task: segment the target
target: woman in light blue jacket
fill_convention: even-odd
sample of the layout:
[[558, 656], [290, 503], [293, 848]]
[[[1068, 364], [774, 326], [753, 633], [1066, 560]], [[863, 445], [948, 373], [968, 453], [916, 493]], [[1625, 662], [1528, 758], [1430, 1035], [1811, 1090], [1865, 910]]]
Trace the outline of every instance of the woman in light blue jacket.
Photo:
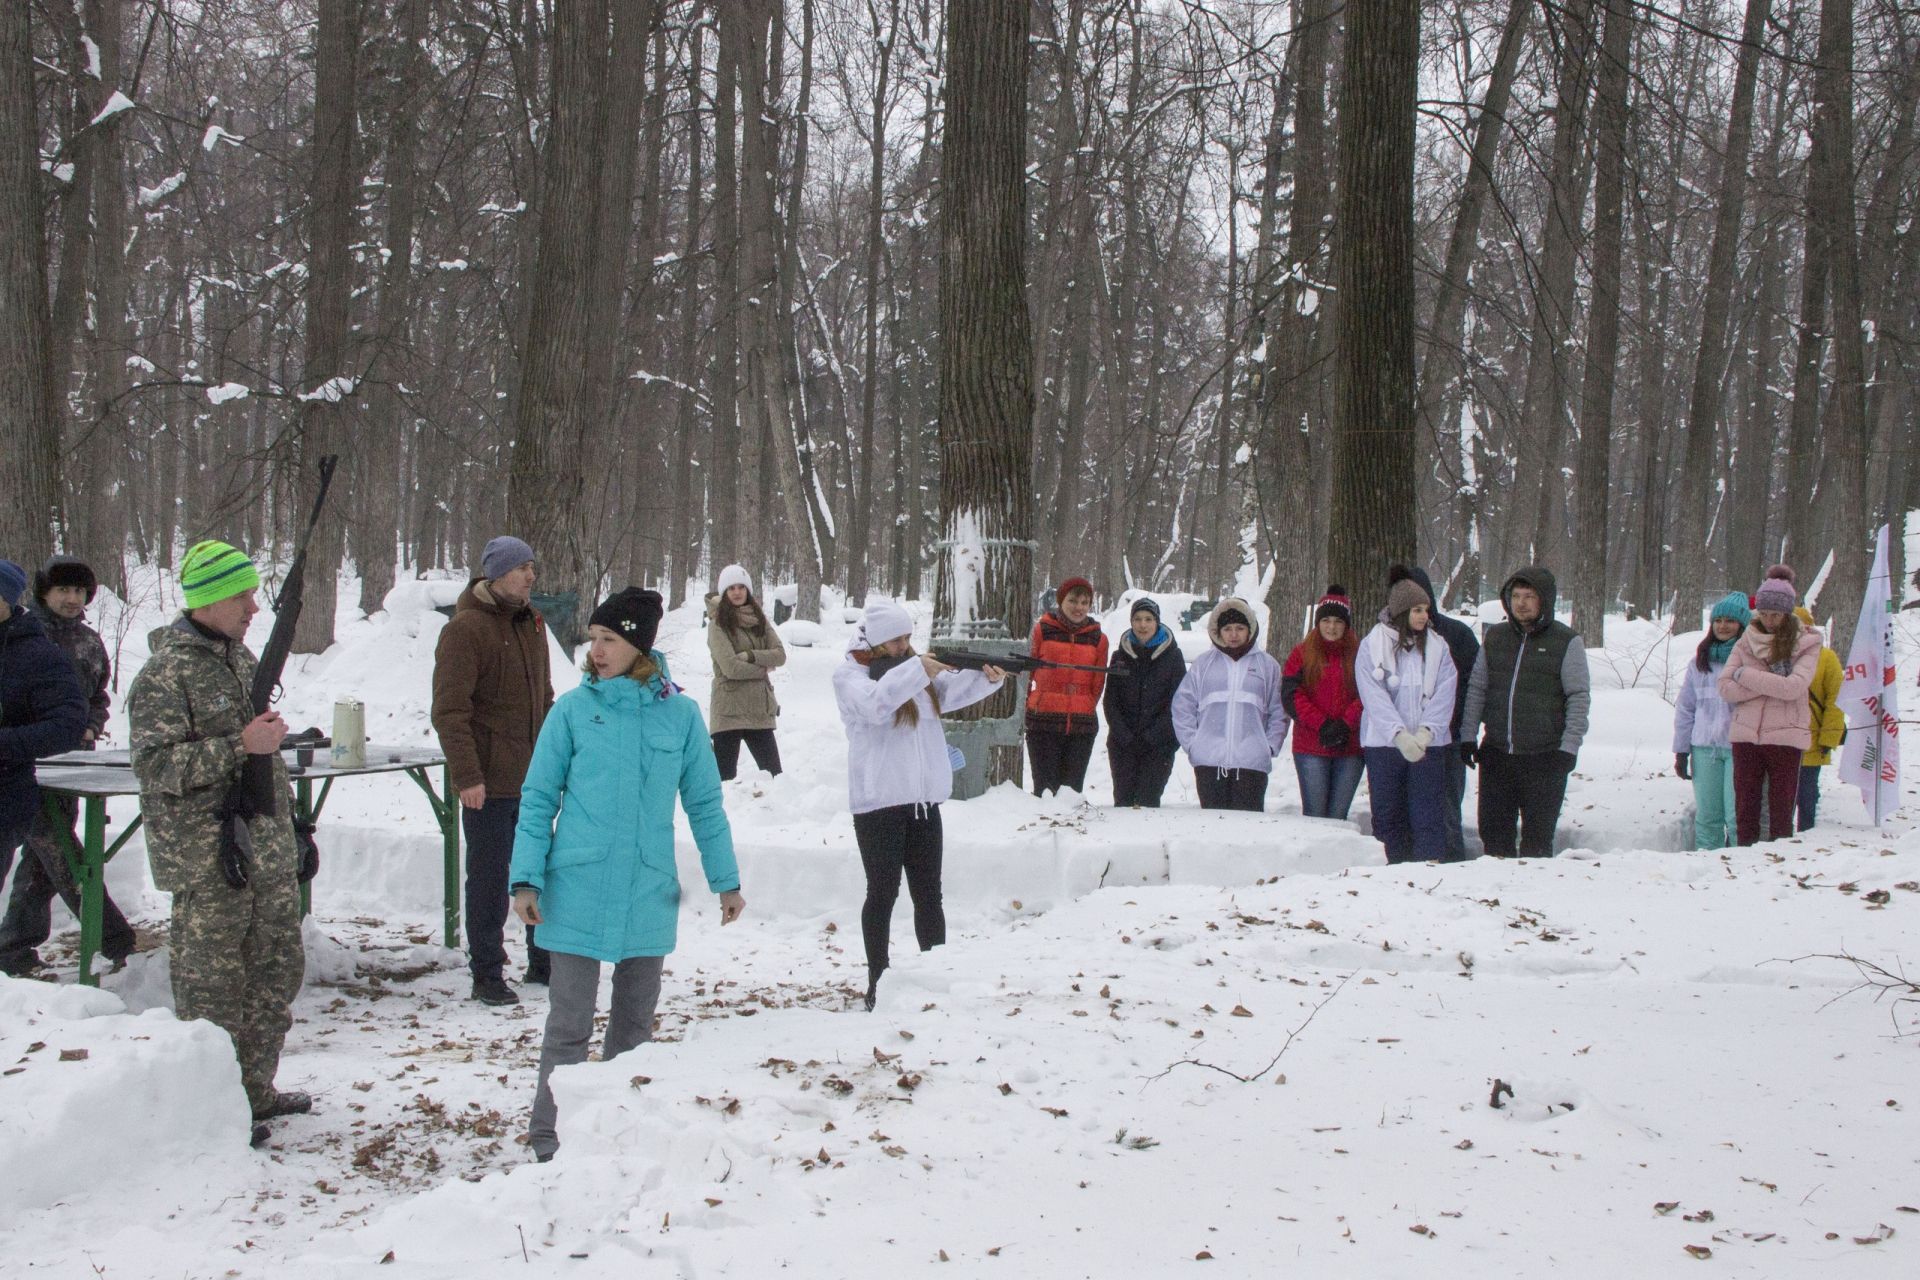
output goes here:
[[722, 925], [733, 922], [744, 908], [718, 769], [699, 708], [666, 678], [664, 659], [651, 649], [663, 611], [659, 593], [628, 588], [601, 603], [589, 618], [590, 651], [583, 683], [557, 700], [542, 727], [523, 787], [510, 875], [516, 914], [539, 933], [552, 958], [550, 1005], [529, 1134], [533, 1153], [544, 1163], [559, 1148], [549, 1078], [554, 1067], [585, 1061], [595, 1013], [601, 961], [616, 966], [603, 1058], [608, 1060], [650, 1039], [664, 956], [674, 949], [680, 896], [674, 844], [675, 795], [687, 813], [709, 888], [720, 896]]
[[1193, 764], [1201, 808], [1263, 811], [1272, 758], [1282, 750], [1291, 724], [1281, 698], [1282, 667], [1271, 655], [1256, 647], [1258, 625], [1251, 604], [1230, 596], [1219, 601], [1208, 619], [1207, 631], [1215, 646], [1192, 662], [1171, 703], [1175, 736]]
[[1692, 782], [1695, 797], [1694, 846], [1696, 850], [1715, 850], [1736, 845], [1734, 791], [1730, 729], [1732, 708], [1718, 692], [1718, 680], [1736, 643], [1751, 621], [1751, 610], [1745, 594], [1734, 591], [1717, 602], [1711, 611], [1710, 628], [1685, 670], [1675, 708], [1673, 739], [1676, 776]]

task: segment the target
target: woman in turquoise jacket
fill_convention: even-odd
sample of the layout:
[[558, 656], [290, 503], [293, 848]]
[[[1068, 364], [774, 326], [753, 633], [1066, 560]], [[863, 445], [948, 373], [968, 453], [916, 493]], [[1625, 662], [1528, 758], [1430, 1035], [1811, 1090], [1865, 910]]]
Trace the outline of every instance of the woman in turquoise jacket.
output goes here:
[[542, 727], [524, 784], [510, 874], [516, 915], [537, 928], [552, 958], [548, 1016], [529, 1135], [529, 1145], [542, 1163], [557, 1151], [556, 1107], [548, 1082], [553, 1068], [587, 1060], [602, 962], [614, 964], [613, 994], [602, 1059], [610, 1059], [650, 1039], [664, 957], [674, 949], [680, 896], [674, 845], [674, 800], [679, 795], [700, 853], [709, 889], [720, 896], [722, 925], [733, 922], [745, 909], [717, 767], [700, 709], [667, 679], [664, 657], [651, 649], [663, 611], [659, 593], [628, 588], [602, 602], [590, 616], [587, 675], [579, 687], [557, 699]]

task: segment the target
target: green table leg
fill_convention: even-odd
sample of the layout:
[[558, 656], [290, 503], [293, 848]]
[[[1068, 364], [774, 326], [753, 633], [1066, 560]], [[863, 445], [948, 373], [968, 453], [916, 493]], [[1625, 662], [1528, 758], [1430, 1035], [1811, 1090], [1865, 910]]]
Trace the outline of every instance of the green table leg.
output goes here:
[[410, 768], [405, 771], [425, 793], [442, 833], [443, 846], [444, 945], [451, 949], [459, 947], [461, 885], [460, 866], [460, 819], [459, 806], [449, 767], [442, 765], [441, 792], [436, 791], [424, 768]]
[[58, 794], [47, 790], [42, 797], [44, 812], [54, 838], [68, 862], [80, 897], [80, 938], [78, 983], [97, 987], [98, 981], [92, 971], [93, 958], [99, 953], [103, 931], [104, 897], [104, 866], [141, 824], [137, 817], [110, 847], [105, 843], [106, 796], [86, 796], [82, 798], [83, 837], [76, 843], [67, 814], [61, 809]]
[[[293, 781], [294, 785], [295, 807], [294, 822], [316, 826], [335, 780], [331, 775], [323, 780], [317, 799], [313, 793], [313, 780], [306, 776], [294, 776]], [[311, 913], [311, 882], [302, 882], [299, 887], [302, 919]]]

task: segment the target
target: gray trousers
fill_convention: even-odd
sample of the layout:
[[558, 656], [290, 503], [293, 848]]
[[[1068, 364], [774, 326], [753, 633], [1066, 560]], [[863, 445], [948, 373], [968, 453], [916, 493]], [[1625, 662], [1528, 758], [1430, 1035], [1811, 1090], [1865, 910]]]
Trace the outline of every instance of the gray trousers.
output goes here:
[[[548, 1081], [555, 1067], [586, 1062], [596, 1008], [601, 963], [593, 958], [555, 951], [550, 953], [549, 1011], [539, 1065], [537, 1090], [529, 1128], [529, 1143], [536, 1156], [549, 1157], [559, 1148], [556, 1127], [557, 1108]], [[660, 991], [664, 957], [633, 957], [614, 965], [612, 999], [601, 1060], [610, 1060], [651, 1038], [654, 1014]]]

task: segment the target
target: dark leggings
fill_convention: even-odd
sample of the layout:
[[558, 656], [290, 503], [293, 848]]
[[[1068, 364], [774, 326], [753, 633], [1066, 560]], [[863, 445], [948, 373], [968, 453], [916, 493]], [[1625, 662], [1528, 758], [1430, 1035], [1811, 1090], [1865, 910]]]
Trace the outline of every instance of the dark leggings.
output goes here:
[[867, 890], [861, 916], [870, 981], [888, 968], [890, 925], [903, 870], [913, 905], [916, 940], [923, 951], [945, 943], [945, 921], [941, 898], [942, 825], [938, 805], [899, 805], [853, 815], [856, 837], [866, 874]]
[[775, 734], [772, 729], [719, 731], [711, 735], [712, 744], [722, 781], [733, 780], [737, 774], [739, 752], [743, 741], [750, 752], [756, 766], [771, 775], [780, 775], [782, 768]]
[[1269, 776], [1267, 772], [1250, 769], [1223, 769], [1211, 766], [1196, 765], [1194, 769], [1198, 798], [1203, 809], [1263, 811]]

